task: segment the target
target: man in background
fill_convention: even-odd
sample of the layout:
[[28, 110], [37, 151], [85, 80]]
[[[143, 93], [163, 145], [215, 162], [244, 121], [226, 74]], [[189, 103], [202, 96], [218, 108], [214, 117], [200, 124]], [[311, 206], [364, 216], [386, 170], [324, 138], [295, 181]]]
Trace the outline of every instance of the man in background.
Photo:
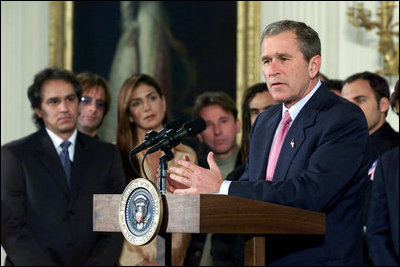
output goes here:
[[[376, 166], [371, 174], [372, 186], [371, 198], [367, 220], [366, 235], [369, 255], [374, 266], [399, 266], [400, 261], [399, 254], [399, 147], [396, 147], [380, 155], [376, 162]], [[392, 93], [391, 105], [396, 114], [399, 115], [399, 82], [397, 81], [393, 95]]]
[[369, 164], [375, 161], [379, 155], [399, 145], [399, 133], [393, 130], [386, 120], [387, 113], [390, 106], [390, 92], [388, 84], [386, 80], [377, 74], [365, 71], [367, 72], [357, 73], [349, 77], [344, 81], [344, 85], [341, 93], [342, 97], [352, 102], [361, 108], [367, 120], [369, 133], [368, 150], [368, 154]]
[[32, 85], [28, 89], [28, 97], [34, 112], [33, 118], [39, 130], [31, 135], [1, 146], [1, 241], [7, 255], [6, 265], [59, 266], [87, 266], [102, 265], [107, 266], [116, 265], [122, 248], [123, 237], [121, 233], [93, 232], [93, 194], [121, 194], [125, 186], [122, 165], [118, 150], [114, 145], [102, 142], [77, 131], [78, 106], [81, 95], [81, 86], [75, 75], [69, 71], [52, 68], [47, 68], [37, 74]]
[[[215, 152], [215, 159], [223, 174], [224, 178], [239, 165], [242, 163], [239, 154], [239, 147], [236, 142], [236, 137], [241, 129], [241, 123], [237, 116], [238, 112], [234, 101], [227, 93], [220, 91], [211, 91], [203, 93], [197, 97], [194, 105], [193, 112], [194, 117], [202, 117], [205, 121], [206, 125], [206, 129], [196, 136], [200, 142], [206, 145], [209, 150]], [[192, 248], [197, 244], [198, 250], [202, 246], [200, 265], [205, 266], [213, 265], [218, 266], [235, 264], [235, 260], [243, 259], [241, 250], [238, 254], [232, 253], [231, 244], [237, 242], [234, 235], [214, 234], [208, 234], [206, 235], [196, 235], [192, 236]], [[199, 164], [204, 167], [208, 168], [208, 163], [203, 159]], [[205, 238], [205, 242], [201, 240]], [[192, 255], [196, 253], [191, 252]]]
[[[373, 162], [385, 152], [399, 146], [399, 133], [393, 130], [386, 120], [387, 113], [390, 106], [390, 93], [387, 81], [382, 77], [377, 74], [366, 71], [366, 72], [357, 73], [352, 75], [345, 80], [341, 96], [359, 106], [362, 110], [367, 120], [369, 134], [367, 154], [368, 156], [368, 166], [372, 168], [369, 172], [373, 171]], [[372, 181], [368, 179], [365, 189], [365, 196], [363, 210], [363, 226], [365, 229], [371, 197]], [[368, 263], [369, 259], [367, 245], [364, 239], [364, 254]]]
[[[237, 162], [239, 151], [239, 147], [236, 142], [236, 137], [241, 129], [241, 123], [237, 116], [238, 114], [234, 100], [227, 94], [221, 91], [214, 92], [205, 92], [197, 97], [194, 105], [193, 112], [194, 117], [202, 117], [206, 123], [206, 129], [200, 133], [197, 137], [201, 143], [205, 144], [209, 150], [214, 152], [216, 162], [220, 167], [224, 177], [232, 171], [237, 164]], [[208, 166], [206, 161], [200, 162], [200, 166]]]
[[273, 99], [267, 87], [266, 83], [257, 83], [247, 89], [244, 93], [242, 107], [242, 118], [243, 122], [242, 131], [242, 138], [241, 142], [240, 151], [243, 163], [246, 162], [249, 151], [249, 146], [250, 130], [256, 119], [261, 113], [269, 108], [274, 105], [280, 103]]
[[77, 75], [77, 77], [82, 86], [83, 90], [81, 100], [79, 106], [78, 125], [77, 123], [78, 130], [93, 137], [99, 138], [98, 134], [98, 130], [102, 123], [110, 108], [111, 100], [111, 96], [108, 84], [106, 79], [95, 73], [84, 72]]

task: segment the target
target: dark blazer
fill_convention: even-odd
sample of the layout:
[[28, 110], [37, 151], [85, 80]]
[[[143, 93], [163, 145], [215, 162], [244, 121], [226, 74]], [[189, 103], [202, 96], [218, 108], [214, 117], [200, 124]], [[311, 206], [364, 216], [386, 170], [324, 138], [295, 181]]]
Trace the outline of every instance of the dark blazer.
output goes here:
[[[399, 133], [392, 129], [390, 125], [386, 122], [375, 132], [369, 136], [368, 145], [368, 166], [371, 167], [374, 161], [381, 155], [385, 152], [399, 146]], [[365, 194], [365, 200], [363, 210], [363, 224], [365, 227], [366, 223], [371, 199], [372, 181], [369, 179], [366, 185]]]
[[399, 137], [400, 137], [399, 133], [392, 129], [388, 122], [385, 122], [380, 128], [369, 137], [368, 146], [368, 150], [369, 166], [371, 166], [374, 161], [381, 155], [385, 152], [390, 150], [395, 147], [399, 147]]
[[250, 151], [245, 170], [239, 181], [231, 183], [228, 194], [326, 213], [326, 235], [302, 235], [268, 236], [268, 241], [266, 254], [267, 264], [276, 265], [362, 265], [362, 240], [361, 211], [363, 195], [362, 189], [367, 179], [366, 151], [368, 139], [368, 132], [366, 119], [360, 108], [346, 100], [330, 92], [326, 85], [322, 85], [309, 100], [292, 123], [282, 147], [272, 182], [265, 180], [267, 162], [273, 137], [282, 115], [282, 105], [276, 105], [259, 115], [252, 129], [250, 137]]
[[124, 176], [120, 157], [115, 146], [98, 140], [78, 132], [76, 142], [74, 158], [71, 173], [71, 190], [67, 186], [65, 174], [58, 153], [44, 128], [35, 133], [1, 147], [1, 242], [7, 254], [7, 263], [17, 265], [112, 265], [117, 262], [122, 248], [123, 237], [121, 233], [113, 233], [93, 232], [93, 194], [121, 194], [125, 188]]
[[366, 233], [369, 252], [372, 261], [375, 266], [399, 266], [399, 178], [399, 146], [382, 155], [378, 160], [372, 185], [372, 191], [370, 207], [367, 223], [367, 229]]

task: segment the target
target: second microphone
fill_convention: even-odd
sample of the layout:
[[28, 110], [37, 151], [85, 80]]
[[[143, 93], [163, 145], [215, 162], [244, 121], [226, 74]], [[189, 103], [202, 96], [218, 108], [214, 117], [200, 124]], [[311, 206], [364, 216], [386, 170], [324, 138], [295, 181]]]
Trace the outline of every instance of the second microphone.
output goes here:
[[153, 153], [159, 150], [170, 149], [176, 146], [180, 143], [183, 138], [187, 137], [191, 137], [195, 136], [200, 133], [206, 129], [206, 124], [203, 118], [198, 117], [187, 122], [183, 124], [181, 128], [177, 130], [171, 129], [165, 132], [162, 137], [161, 141], [155, 145], [154, 145], [147, 151], [147, 155]]

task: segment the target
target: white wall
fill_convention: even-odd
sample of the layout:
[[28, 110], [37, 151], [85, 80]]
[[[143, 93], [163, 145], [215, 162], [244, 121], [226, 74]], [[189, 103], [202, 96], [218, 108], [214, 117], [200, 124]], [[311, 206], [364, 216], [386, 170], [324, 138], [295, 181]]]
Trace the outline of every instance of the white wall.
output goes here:
[[[302, 21], [317, 31], [321, 40], [322, 52], [322, 63], [321, 72], [333, 79], [345, 79], [349, 76], [358, 72], [369, 71], [373, 72], [379, 69], [383, 68], [382, 57], [377, 48], [379, 40], [376, 29], [368, 31], [364, 28], [358, 28], [354, 26], [348, 21], [347, 14], [347, 8], [355, 4], [355, 1], [262, 1], [261, 8], [261, 27], [260, 32], [270, 23], [278, 20], [287, 19]], [[365, 8], [371, 11], [373, 21], [377, 21], [376, 12], [376, 8], [380, 5], [378, 1], [357, 1], [363, 2]], [[399, 132], [399, 117], [390, 109], [387, 119], [393, 128]], [[395, 9], [393, 21], [398, 23], [399, 19], [399, 1], [395, 1]], [[384, 77], [388, 80], [392, 92], [398, 77]], [[265, 80], [260, 72], [260, 81]], [[398, 43], [398, 38], [396, 38], [394, 43]]]
[[48, 2], [41, 1], [37, 2], [17, 1], [2, 1], [1, 4], [1, 144], [3, 144], [24, 136], [36, 130], [31, 117], [32, 113], [27, 95], [27, 88], [33, 81], [33, 76], [48, 65], [49, 53], [49, 6]]
[[[33, 81], [33, 76], [48, 65], [49, 53], [49, 6], [48, 2], [42, 1], [35, 2], [21, 1], [1, 1], [1, 145], [8, 142], [24, 136], [36, 130], [31, 118], [32, 113], [27, 96], [27, 88]], [[5, 252], [1, 246], [1, 265], [4, 266]]]

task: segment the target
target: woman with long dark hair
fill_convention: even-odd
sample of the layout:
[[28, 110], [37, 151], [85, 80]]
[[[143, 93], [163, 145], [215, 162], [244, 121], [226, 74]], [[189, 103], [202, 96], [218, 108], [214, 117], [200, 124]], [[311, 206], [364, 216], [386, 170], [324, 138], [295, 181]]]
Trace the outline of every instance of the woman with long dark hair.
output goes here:
[[[157, 171], [159, 159], [165, 152], [159, 151], [147, 155], [144, 161], [144, 169], [146, 173], [143, 173], [142, 162], [146, 149], [132, 156], [132, 163], [137, 171], [135, 172], [129, 160], [129, 152], [136, 146], [143, 142], [148, 131], [158, 131], [162, 129], [164, 124], [168, 123], [167, 106], [165, 97], [157, 81], [151, 76], [144, 74], [135, 74], [125, 80], [120, 90], [118, 102], [117, 144], [122, 157], [127, 183], [138, 177], [138, 172], [142, 178], [146, 176], [156, 185], [158, 184]], [[148, 244], [143, 246], [134, 246], [125, 240], [124, 246], [120, 259], [120, 265], [156, 265], [156, 238]], [[182, 265], [184, 261], [191, 234], [175, 233], [172, 236], [172, 265]], [[197, 164], [197, 155], [193, 149], [183, 144], [180, 144], [171, 150], [175, 158], [169, 162], [168, 165], [174, 164], [174, 160], [185, 158]]]

